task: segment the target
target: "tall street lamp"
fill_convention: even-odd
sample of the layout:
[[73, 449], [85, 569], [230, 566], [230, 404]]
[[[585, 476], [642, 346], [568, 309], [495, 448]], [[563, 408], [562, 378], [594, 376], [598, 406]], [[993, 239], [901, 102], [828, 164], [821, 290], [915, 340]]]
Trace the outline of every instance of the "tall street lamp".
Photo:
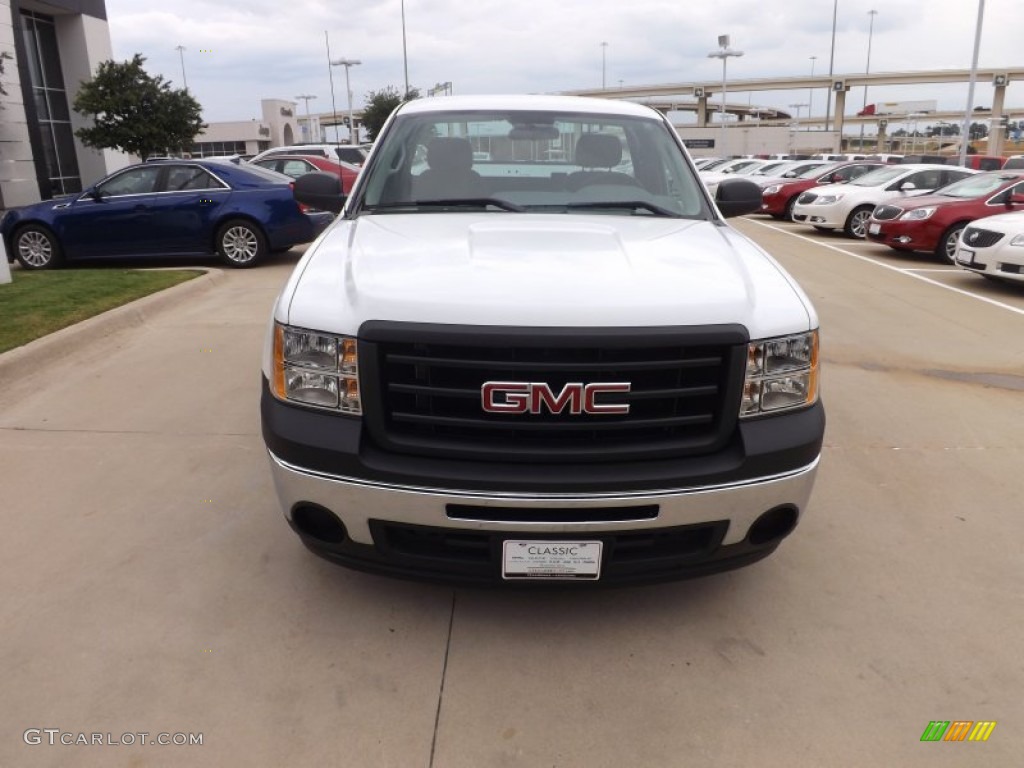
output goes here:
[[409, 93], [408, 63], [407, 56], [406, 32], [405, 11], [404, 0], [401, 0], [401, 17], [402, 33], [403, 55], [403, 60], [404, 82], [405, 90], [403, 95], [403, 99], [408, 99]]
[[179, 45], [175, 48], [179, 53], [181, 64], [183, 79], [183, 85], [185, 90], [188, 90], [183, 54], [184, 51], [187, 50], [185, 46]]
[[606, 53], [608, 42], [601, 42], [600, 45], [602, 49], [602, 90], [606, 89]]
[[962, 167], [966, 164], [967, 150], [969, 142], [969, 136], [970, 126], [973, 109], [974, 93], [976, 82], [981, 36], [983, 24], [985, 0], [979, 0], [978, 13], [975, 34], [972, 65], [970, 73], [967, 103], [962, 126], [959, 159], [959, 163]]
[[827, 103], [825, 119], [825, 130], [829, 132], [830, 126], [832, 87], [832, 80], [834, 69], [834, 60], [837, 18], [838, 0], [834, 0], [830, 56], [829, 69], [829, 79], [830, 81], [827, 96]]
[[305, 133], [307, 142], [311, 142], [312, 130], [312, 126], [310, 118], [309, 105], [309, 101], [318, 98], [314, 95], [302, 94], [295, 97], [298, 100], [303, 100], [305, 103], [306, 125], [306, 129]]
[[[810, 118], [813, 108], [813, 95], [814, 89], [813, 86], [809, 89], [808, 116]], [[814, 74], [815, 64], [817, 56], [810, 56], [811, 66], [810, 75], [813, 79]]]
[[708, 53], [708, 58], [717, 58], [721, 59], [723, 68], [722, 83], [722, 95], [720, 115], [721, 123], [721, 149], [724, 154], [725, 151], [726, 137], [726, 123], [727, 69], [727, 59], [730, 57], [739, 57], [744, 55], [744, 51], [737, 51], [730, 48], [730, 35], [720, 35], [717, 40], [721, 50]]
[[[866, 76], [870, 74], [871, 45], [872, 45], [873, 29], [874, 18], [879, 12], [873, 9], [868, 11], [870, 17], [866, 67], [865, 72]], [[863, 121], [860, 126], [860, 137], [858, 150], [863, 152], [864, 126]], [[866, 110], [868, 86], [866, 83], [864, 89], [862, 112]]]
[[349, 71], [352, 66], [356, 66], [361, 64], [361, 60], [342, 58], [330, 62], [334, 66], [341, 66], [345, 67], [346, 81], [346, 89], [348, 96], [349, 129], [350, 137], [350, 144], [354, 145], [357, 143], [352, 102], [352, 92], [350, 86], [350, 78]]

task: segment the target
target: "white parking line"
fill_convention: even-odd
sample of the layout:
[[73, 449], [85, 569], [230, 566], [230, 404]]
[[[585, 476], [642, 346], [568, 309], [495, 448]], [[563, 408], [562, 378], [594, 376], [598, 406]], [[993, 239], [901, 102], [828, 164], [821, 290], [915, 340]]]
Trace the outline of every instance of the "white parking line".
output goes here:
[[[975, 299], [1019, 315], [1024, 316], [1024, 309], [952, 286], [950, 286], [916, 273], [926, 270], [896, 267], [868, 256], [863, 255], [802, 235], [793, 232], [755, 219], [745, 218], [746, 221], [821, 247], [864, 261], [883, 268], [933, 285], [967, 297]], [[927, 270], [945, 272], [952, 271], [948, 270]]]

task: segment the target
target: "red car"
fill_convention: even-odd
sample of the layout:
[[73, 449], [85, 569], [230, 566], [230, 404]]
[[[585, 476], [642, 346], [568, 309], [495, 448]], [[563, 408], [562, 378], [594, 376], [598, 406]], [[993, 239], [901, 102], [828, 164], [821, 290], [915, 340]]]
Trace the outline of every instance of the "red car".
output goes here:
[[307, 173], [321, 171], [339, 175], [341, 179], [343, 192], [348, 195], [358, 175], [360, 169], [347, 163], [332, 160], [325, 157], [313, 155], [279, 155], [257, 160], [251, 164], [281, 173], [294, 179]]
[[769, 184], [763, 188], [761, 213], [769, 215], [774, 218], [790, 220], [794, 204], [801, 193], [816, 186], [834, 183], [845, 183], [884, 164], [877, 162], [858, 162], [842, 162], [823, 168], [813, 169], [809, 175], [804, 175], [786, 182]]
[[905, 198], [894, 204], [883, 204], [875, 207], [867, 228], [867, 238], [900, 251], [919, 251], [932, 252], [938, 257], [953, 261], [961, 232], [970, 222], [983, 217], [1024, 209], [1024, 172], [995, 171], [970, 176], [926, 196]]

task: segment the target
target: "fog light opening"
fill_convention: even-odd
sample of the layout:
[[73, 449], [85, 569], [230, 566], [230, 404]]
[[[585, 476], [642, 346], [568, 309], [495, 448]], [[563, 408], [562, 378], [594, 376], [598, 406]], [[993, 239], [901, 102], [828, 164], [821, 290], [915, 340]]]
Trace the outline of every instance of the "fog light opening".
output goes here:
[[322, 507], [311, 504], [299, 504], [292, 510], [292, 522], [296, 529], [303, 535], [326, 543], [337, 544], [343, 542], [347, 537], [346, 527], [334, 513]]
[[791, 504], [774, 508], [762, 514], [752, 525], [748, 534], [748, 540], [752, 545], [759, 546], [780, 540], [791, 533], [795, 529], [798, 516], [797, 509]]

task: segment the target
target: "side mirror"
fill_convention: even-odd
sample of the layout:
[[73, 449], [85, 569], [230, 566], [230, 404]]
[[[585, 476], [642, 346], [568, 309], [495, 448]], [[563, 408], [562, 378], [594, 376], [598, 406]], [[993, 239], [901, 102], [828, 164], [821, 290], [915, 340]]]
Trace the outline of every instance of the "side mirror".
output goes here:
[[900, 191], [913, 191], [917, 189], [917, 187], [915, 183], [908, 181], [900, 185]]
[[102, 192], [96, 186], [86, 191], [86, 196], [97, 202], [101, 202], [104, 196]]
[[344, 206], [346, 199], [342, 188], [341, 181], [337, 175], [324, 172], [311, 172], [298, 177], [295, 181], [293, 187], [293, 195], [298, 202], [311, 207], [336, 213], [340, 212]]
[[735, 178], [722, 180], [718, 186], [715, 196], [715, 201], [723, 217], [729, 218], [755, 212], [761, 209], [763, 201], [761, 186], [747, 179]]

